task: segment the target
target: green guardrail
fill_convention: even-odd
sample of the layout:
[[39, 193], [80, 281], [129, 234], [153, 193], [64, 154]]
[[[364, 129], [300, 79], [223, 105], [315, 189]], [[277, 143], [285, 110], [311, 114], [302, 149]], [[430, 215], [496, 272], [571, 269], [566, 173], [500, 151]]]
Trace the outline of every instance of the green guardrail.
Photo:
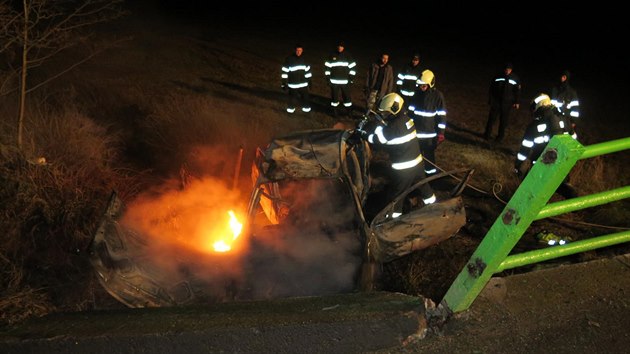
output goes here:
[[453, 313], [467, 310], [493, 275], [504, 270], [535, 263], [577, 253], [630, 241], [630, 231], [611, 234], [556, 246], [546, 249], [532, 251], [514, 255], [509, 254], [533, 221], [616, 201], [630, 197], [630, 185], [618, 189], [548, 204], [549, 200], [577, 162], [579, 160], [630, 149], [630, 137], [592, 145], [586, 147], [567, 135], [557, 135], [552, 138], [548, 145], [503, 210], [469, 260], [450, 287], [440, 304]]

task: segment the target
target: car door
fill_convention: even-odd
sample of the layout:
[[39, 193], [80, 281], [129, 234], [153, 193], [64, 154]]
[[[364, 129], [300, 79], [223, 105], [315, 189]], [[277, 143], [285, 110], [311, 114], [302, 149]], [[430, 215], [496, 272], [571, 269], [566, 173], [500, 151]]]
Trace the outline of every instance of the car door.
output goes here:
[[[466, 222], [466, 215], [463, 201], [460, 195], [467, 181], [470, 177], [472, 170], [458, 170], [439, 174], [423, 180], [415, 184], [401, 194], [382, 209], [374, 218], [370, 224], [371, 235], [375, 241], [370, 249], [373, 258], [379, 262], [388, 262], [418, 250], [423, 249], [443, 241], [455, 235]], [[422, 185], [454, 173], [468, 172], [456, 188], [447, 197], [434, 203], [410, 210], [396, 218], [389, 218], [393, 209], [394, 204]]]

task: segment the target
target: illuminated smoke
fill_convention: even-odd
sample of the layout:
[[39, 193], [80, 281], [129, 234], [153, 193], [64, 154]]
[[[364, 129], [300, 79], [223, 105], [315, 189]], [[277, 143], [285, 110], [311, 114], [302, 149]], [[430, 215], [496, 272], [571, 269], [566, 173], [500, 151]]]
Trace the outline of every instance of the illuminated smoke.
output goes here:
[[120, 223], [138, 237], [133, 247], [133, 262], [161, 287], [167, 290], [184, 281], [194, 290], [195, 302], [214, 302], [328, 294], [350, 292], [354, 290], [360, 266], [363, 247], [356, 225], [351, 197], [338, 180], [324, 180], [286, 183], [282, 194], [291, 205], [291, 212], [282, 225], [255, 226], [253, 234], [243, 233], [236, 241], [232, 249], [224, 253], [215, 252], [212, 248], [214, 236], [227, 233], [229, 221], [228, 210], [233, 209], [240, 222], [246, 222], [245, 207], [249, 196], [230, 189], [221, 179], [209, 178], [191, 179], [183, 190], [179, 186], [179, 181], [173, 180], [162, 188], [142, 195], [129, 205]]

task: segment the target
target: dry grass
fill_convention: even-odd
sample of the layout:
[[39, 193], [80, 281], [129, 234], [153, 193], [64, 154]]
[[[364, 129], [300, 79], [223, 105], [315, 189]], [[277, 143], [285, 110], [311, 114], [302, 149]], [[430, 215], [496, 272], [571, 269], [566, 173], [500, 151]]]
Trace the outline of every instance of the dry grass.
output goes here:
[[[75, 296], [85, 293], [91, 276], [86, 252], [97, 223], [111, 192], [115, 189], [124, 195], [134, 194], [134, 188], [141, 189], [137, 182], [141, 174], [123, 170], [118, 162], [118, 140], [103, 127], [76, 111], [71, 102], [57, 102], [64, 104], [52, 105], [40, 102], [33, 102], [25, 125], [27, 146], [21, 152], [2, 144], [0, 166], [0, 195], [3, 202], [0, 208], [0, 229], [4, 230], [0, 238], [0, 270], [3, 274], [1, 282], [2, 313], [8, 315], [3, 320], [12, 321], [11, 313], [20, 316], [42, 314], [56, 308], [65, 309], [83, 301]], [[2, 130], [3, 141], [9, 141], [12, 131]], [[54, 106], [65, 106], [61, 110]], [[79, 307], [87, 308], [86, 304]]]
[[464, 236], [456, 236], [439, 244], [411, 254], [403, 258], [390, 262], [384, 266], [384, 286], [390, 290], [412, 295], [421, 295], [439, 302], [444, 295], [455, 278], [479, 243]]
[[604, 191], [624, 186], [630, 184], [630, 176], [623, 171], [627, 169], [627, 165], [624, 165], [624, 161], [627, 161], [630, 156], [629, 152], [621, 152], [613, 154], [600, 156], [584, 160], [578, 161], [572, 170], [569, 177], [569, 181], [573, 184], [581, 186], [585, 194], [590, 194]]
[[32, 317], [40, 317], [56, 310], [56, 308], [52, 305], [45, 289], [34, 290], [27, 287], [13, 293], [4, 294], [0, 302], [0, 324], [11, 324], [18, 323]]

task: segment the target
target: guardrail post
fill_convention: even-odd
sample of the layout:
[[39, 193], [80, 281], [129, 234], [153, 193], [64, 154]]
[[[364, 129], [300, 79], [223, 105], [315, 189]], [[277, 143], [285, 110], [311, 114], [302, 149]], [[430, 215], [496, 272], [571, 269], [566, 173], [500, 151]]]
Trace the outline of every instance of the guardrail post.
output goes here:
[[485, 286], [490, 278], [494, 274], [527, 229], [535, 219], [586, 149], [579, 142], [567, 135], [557, 135], [552, 138], [548, 145], [530, 171], [478, 247], [462, 271], [447, 292], [441, 303], [445, 307], [453, 312], [459, 312], [467, 309]]

